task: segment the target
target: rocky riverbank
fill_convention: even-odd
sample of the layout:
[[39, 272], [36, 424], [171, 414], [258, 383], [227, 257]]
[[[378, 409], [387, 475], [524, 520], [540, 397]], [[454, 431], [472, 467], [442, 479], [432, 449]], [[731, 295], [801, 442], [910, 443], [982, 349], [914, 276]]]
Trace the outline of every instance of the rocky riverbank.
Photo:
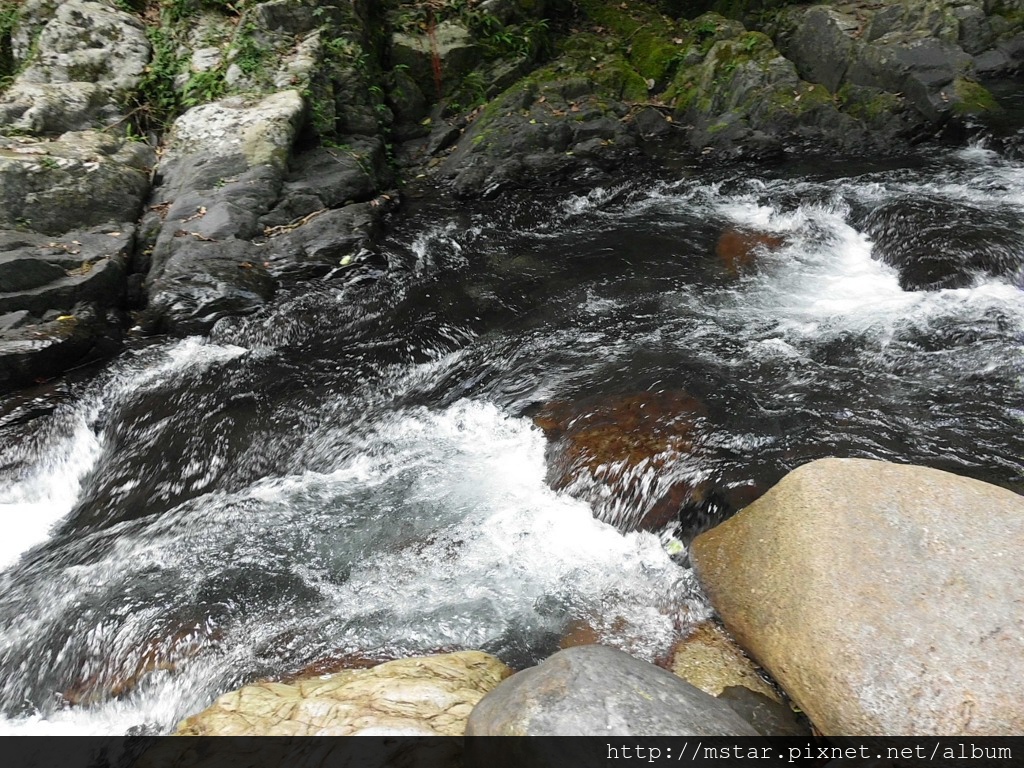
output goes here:
[[981, 78], [1014, 75], [1024, 61], [1024, 13], [1015, 5], [932, 1], [814, 6], [579, 0], [400, 0], [313, 4], [297, 0], [228, 3], [217, 0], [6, 0], [0, 4], [0, 234], [0, 388], [21, 387], [117, 350], [124, 335], [204, 333], [223, 317], [252, 312], [288, 281], [329, 275], [336, 280], [380, 270], [366, 244], [405, 194], [479, 196], [507, 187], [575, 180], [583, 184], [625, 170], [625, 164], [676, 158], [707, 162], [817, 152], [879, 155], [905, 152], [917, 143], [956, 135], [1000, 108]]
[[[960, 138], [1002, 109], [984, 79], [1017, 75], [1024, 64], [1024, 5], [934, 0], [819, 6], [578, 0], [354, 0], [336, 4], [207, 0], [0, 0], [0, 389], [21, 387], [117, 352], [128, 337], [205, 334], [218, 323], [259, 310], [277, 291], [310, 280], [370, 280], [387, 268], [371, 246], [405, 196], [480, 197], [530, 185], [592, 184], [644, 165], [770, 160], [800, 153], [898, 155], [926, 142]], [[588, 502], [597, 516], [626, 530], [660, 530], [685, 508], [704, 514], [702, 528], [745, 506], [740, 515], [695, 539], [688, 553], [722, 620], [683, 638], [662, 669], [593, 643], [597, 636], [582, 620], [562, 637], [562, 652], [514, 675], [497, 660], [471, 650], [416, 660], [329, 660], [293, 679], [252, 684], [225, 696], [181, 726], [187, 733], [596, 733], [603, 722], [617, 733], [806, 733], [793, 702], [821, 733], [1020, 734], [1024, 713], [1004, 681], [1020, 679], [1022, 501], [1013, 493], [932, 470], [834, 459], [802, 467], [754, 504], [759, 488], [717, 489], [665, 470], [674, 456], [717, 449], [701, 439], [702, 403], [684, 392], [643, 393], [541, 404], [532, 416], [549, 441], [549, 484]], [[953, 266], [927, 260], [948, 232], [929, 227], [944, 209], [897, 205], [867, 213], [865, 226], [907, 290], [957, 287], [979, 272], [1003, 274], [1017, 263], [1000, 257], [1001, 232], [989, 229], [977, 263]], [[128, 693], [151, 671], [171, 672], [194, 644], [186, 632], [119, 678], [88, 676], [64, 696], [69, 705]], [[736, 278], [785, 241], [770, 233], [724, 230], [715, 249], [725, 271]], [[912, 225], [918, 250], [893, 243]]]
[[258, 683], [227, 694], [179, 726], [179, 735], [227, 734], [585, 735], [810, 736], [809, 724], [793, 712], [804, 712], [817, 732], [826, 736], [947, 735], [1019, 735], [1024, 733], [1024, 710], [1014, 682], [1022, 675], [1024, 500], [1010, 491], [932, 469], [862, 460], [824, 459], [796, 469], [753, 505], [693, 541], [692, 554], [701, 580], [729, 633], [712, 623], [703, 624], [678, 644], [662, 669], [613, 648], [572, 642], [539, 665], [514, 673], [497, 660], [478, 651], [386, 662], [367, 670], [318, 668], [288, 683]]

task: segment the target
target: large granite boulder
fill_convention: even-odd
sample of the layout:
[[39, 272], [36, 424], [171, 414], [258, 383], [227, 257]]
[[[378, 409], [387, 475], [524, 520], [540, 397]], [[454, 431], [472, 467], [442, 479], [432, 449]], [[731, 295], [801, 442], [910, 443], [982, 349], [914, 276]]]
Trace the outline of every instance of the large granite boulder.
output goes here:
[[463, 733], [468, 715], [480, 699], [512, 672], [495, 658], [479, 651], [466, 651], [452, 654], [397, 660], [368, 669], [355, 669], [297, 681], [291, 684], [267, 682], [250, 685], [220, 697], [207, 709], [186, 719], [178, 726], [177, 735], [334, 735], [457, 736]]
[[692, 559], [705, 589], [731, 634], [780, 684], [825, 735], [1006, 735], [1024, 733], [1024, 704], [1016, 682], [1024, 677], [1024, 499], [1008, 490], [933, 469], [854, 459], [823, 459], [794, 470], [760, 500], [692, 542]]
[[483, 698], [472, 711], [466, 730], [466, 736], [561, 736], [584, 735], [651, 736], [664, 735], [723, 736], [752, 736], [758, 733], [728, 706], [664, 670], [615, 649], [599, 645], [571, 647], [558, 652], [541, 664], [518, 673]]

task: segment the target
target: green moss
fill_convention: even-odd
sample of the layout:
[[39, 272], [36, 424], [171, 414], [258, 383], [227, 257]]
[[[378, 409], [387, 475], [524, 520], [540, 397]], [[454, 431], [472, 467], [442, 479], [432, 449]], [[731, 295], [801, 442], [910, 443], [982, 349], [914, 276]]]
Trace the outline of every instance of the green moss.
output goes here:
[[792, 115], [801, 115], [823, 105], [833, 103], [833, 97], [827, 88], [819, 84], [803, 84], [795, 90], [777, 87], [772, 93], [769, 102], [771, 112], [781, 112]]
[[1000, 107], [992, 94], [983, 86], [976, 82], [959, 76], [954, 82], [953, 90], [955, 97], [953, 109], [956, 114], [961, 116], [982, 114], [1000, 110]]
[[840, 107], [847, 113], [856, 118], [870, 123], [893, 113], [902, 108], [902, 102], [900, 97], [893, 93], [844, 84], [837, 90], [836, 97]]
[[670, 76], [679, 56], [680, 44], [674, 41], [680, 38], [681, 31], [674, 23], [649, 7], [636, 4], [621, 5], [595, 0], [579, 0], [579, 5], [588, 18], [610, 31], [641, 79], [649, 79], [660, 83]]
[[613, 59], [595, 73], [595, 80], [601, 88], [613, 98], [628, 102], [645, 101], [648, 96], [648, 86], [644, 78], [623, 59]]

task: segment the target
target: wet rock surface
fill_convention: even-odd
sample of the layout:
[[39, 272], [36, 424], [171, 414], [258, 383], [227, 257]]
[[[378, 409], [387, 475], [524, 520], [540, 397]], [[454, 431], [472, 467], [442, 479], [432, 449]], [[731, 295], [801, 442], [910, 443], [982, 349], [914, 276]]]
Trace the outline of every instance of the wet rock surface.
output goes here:
[[785, 244], [785, 239], [777, 234], [737, 229], [727, 229], [720, 236], [716, 244], [715, 253], [722, 265], [730, 276], [736, 277], [756, 270], [758, 261], [763, 257], [782, 248]]
[[67, 368], [108, 355], [119, 348], [124, 320], [117, 308], [123, 305], [129, 256], [134, 232], [132, 225], [126, 223], [123, 231], [111, 225], [68, 232], [58, 237], [0, 230], [0, 362], [0, 388], [13, 388], [55, 375]]
[[967, 205], [952, 205], [946, 201], [906, 200], [879, 206], [865, 215], [861, 225], [873, 241], [873, 256], [896, 269], [899, 274], [900, 286], [905, 290], [935, 290], [970, 287], [978, 280], [990, 277], [1016, 278], [1024, 253], [1024, 241], [1013, 220], [998, 210], [983, 210]]
[[795, 470], [757, 502], [694, 541], [691, 554], [702, 583], [732, 636], [770, 673], [824, 734], [925, 734], [994, 735], [1022, 732], [1024, 716], [1014, 685], [1024, 654], [1021, 643], [1022, 559], [1018, 543], [1024, 540], [1024, 500], [1008, 490], [933, 469], [854, 459], [822, 459]]
[[587, 501], [593, 506], [596, 516], [624, 530], [656, 530], [676, 522], [686, 506], [698, 507], [709, 490], [700, 478], [687, 472], [686, 457], [699, 448], [704, 408], [699, 401], [682, 392], [644, 393], [571, 402], [557, 401], [546, 404], [533, 418], [551, 442], [547, 452], [550, 485]]

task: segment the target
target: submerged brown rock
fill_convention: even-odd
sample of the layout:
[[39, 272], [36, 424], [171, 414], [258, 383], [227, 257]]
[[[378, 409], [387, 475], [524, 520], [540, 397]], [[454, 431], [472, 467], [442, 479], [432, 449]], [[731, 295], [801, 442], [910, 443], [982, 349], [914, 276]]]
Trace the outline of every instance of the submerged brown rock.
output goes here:
[[63, 700], [74, 705], [86, 705], [112, 698], [119, 698], [130, 693], [149, 675], [156, 672], [174, 672], [182, 662], [194, 657], [204, 649], [217, 642], [221, 637], [221, 632], [210, 624], [199, 623], [181, 626], [167, 633], [152, 637], [126, 659], [107, 658], [97, 665], [85, 664], [79, 678], [68, 688], [61, 693]]
[[782, 236], [767, 232], [738, 229], [727, 229], [720, 236], [716, 245], [716, 256], [730, 275], [737, 276], [750, 271], [756, 266], [758, 257], [779, 249], [785, 245], [785, 240]]
[[699, 400], [680, 390], [603, 396], [576, 401], [553, 401], [547, 404], [533, 418], [551, 442], [548, 450], [549, 484], [554, 490], [563, 490], [590, 503], [599, 518], [624, 530], [656, 530], [674, 521], [684, 504], [702, 499], [709, 488], [683, 460], [697, 449], [701, 438], [700, 424], [706, 411]]

